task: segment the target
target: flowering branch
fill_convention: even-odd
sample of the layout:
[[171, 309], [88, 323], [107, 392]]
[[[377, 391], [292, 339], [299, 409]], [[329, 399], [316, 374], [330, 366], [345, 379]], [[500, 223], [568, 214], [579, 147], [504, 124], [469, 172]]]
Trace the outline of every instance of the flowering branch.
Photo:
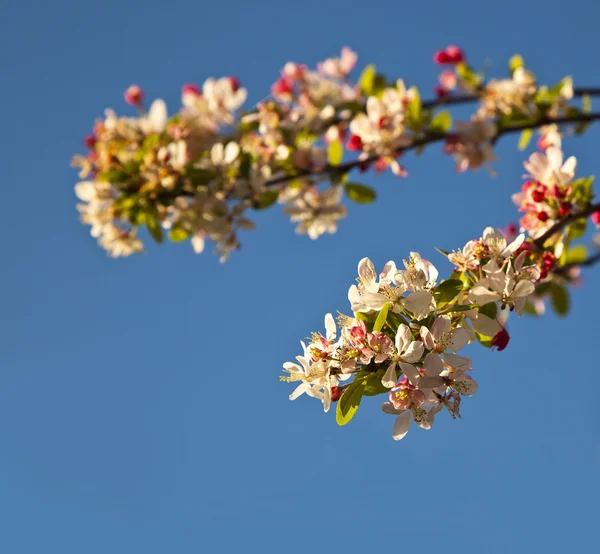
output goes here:
[[[137, 231], [143, 227], [157, 243], [168, 237], [172, 242], [190, 241], [195, 252], [203, 251], [206, 239], [212, 239], [223, 260], [239, 246], [238, 231], [254, 228], [249, 212], [265, 209], [277, 202], [284, 204], [284, 211], [297, 225], [297, 231], [314, 239], [337, 229], [338, 221], [347, 215], [342, 196], [363, 204], [376, 199], [375, 189], [348, 179], [353, 169], [383, 171], [388, 168], [403, 178], [408, 172], [397, 160], [402, 153], [444, 141], [444, 151], [456, 160], [458, 171], [476, 170], [495, 161], [494, 144], [504, 134], [521, 132], [520, 147], [525, 148], [535, 128], [540, 130], [539, 147], [560, 146], [560, 127], [573, 124], [578, 133], [600, 116], [591, 112], [591, 97], [600, 94], [600, 88], [574, 88], [569, 77], [552, 86], [539, 85], [518, 55], [509, 60], [509, 78], [487, 80], [469, 65], [461, 49], [450, 47], [435, 54], [436, 63], [449, 67], [440, 74], [436, 100], [421, 101], [419, 89], [386, 78], [369, 64], [355, 83], [349, 78], [358, 57], [346, 47], [339, 58], [326, 59], [314, 70], [290, 61], [271, 88], [271, 97], [240, 116], [235, 115], [248, 95], [236, 78], [208, 79], [202, 87], [190, 83], [182, 86], [182, 108], [169, 118], [165, 102], [156, 99], [146, 111], [142, 89], [134, 84], [125, 93], [126, 102], [138, 109], [138, 117], [119, 117], [110, 109], [85, 140], [89, 154], [73, 158], [83, 180], [76, 186], [81, 220], [91, 226], [91, 233], [111, 256], [118, 257], [144, 251]], [[475, 103], [478, 107], [469, 121], [453, 123], [450, 113], [439, 108]], [[572, 102], [580, 97], [581, 108]]]

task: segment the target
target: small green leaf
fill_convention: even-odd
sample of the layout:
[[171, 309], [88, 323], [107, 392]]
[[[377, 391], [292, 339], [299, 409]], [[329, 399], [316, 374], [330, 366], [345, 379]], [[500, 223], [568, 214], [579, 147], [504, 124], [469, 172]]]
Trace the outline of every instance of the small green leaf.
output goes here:
[[377, 316], [376, 313], [370, 312], [372, 313], [366, 313], [356, 312], [355, 314], [356, 318], [364, 322], [368, 331], [370, 332], [373, 330], [373, 326]]
[[163, 232], [158, 220], [158, 215], [155, 208], [146, 212], [145, 222], [147, 227], [150, 234], [156, 242], [161, 243], [163, 240]]
[[279, 193], [278, 190], [272, 189], [264, 192], [258, 200], [254, 205], [254, 209], [258, 210], [262, 210], [267, 208], [274, 204], [277, 201]]
[[338, 166], [342, 161], [344, 152], [342, 143], [338, 140], [333, 140], [335, 141], [330, 142], [328, 148], [328, 161], [331, 166]]
[[375, 65], [371, 64], [366, 66], [361, 75], [359, 79], [358, 84], [362, 93], [366, 96], [370, 96], [373, 94], [376, 74], [376, 69]]
[[509, 61], [509, 69], [512, 75], [517, 68], [524, 67], [524, 60], [521, 56], [517, 54], [512, 56]]
[[463, 281], [456, 279], [449, 279], [437, 286], [433, 293], [435, 299], [438, 307], [445, 305], [452, 301], [463, 289]]
[[567, 251], [564, 263], [565, 265], [574, 264], [579, 264], [587, 259], [587, 248], [583, 245], [577, 245]]
[[385, 369], [381, 369], [373, 373], [370, 372], [363, 376], [359, 373], [354, 379], [361, 378], [364, 387], [363, 392], [363, 396], [377, 396], [377, 395], [389, 393], [390, 389], [384, 386], [381, 381], [385, 373]]
[[129, 178], [129, 176], [126, 172], [119, 170], [114, 169], [99, 173], [95, 179], [102, 182], [107, 182], [113, 184], [117, 184], [126, 182]]
[[341, 426], [345, 425], [351, 421], [358, 409], [364, 392], [364, 384], [362, 380], [354, 380], [344, 391], [337, 404], [336, 413], [336, 423]]
[[475, 332], [477, 339], [483, 347], [490, 348], [492, 347], [492, 343], [493, 337], [491, 337], [479, 334], [480, 333]]
[[168, 237], [171, 242], [177, 243], [182, 242], [186, 240], [190, 237], [191, 233], [188, 231], [180, 227], [174, 226], [169, 230]]
[[552, 306], [557, 314], [562, 317], [566, 316], [568, 314], [570, 306], [570, 300], [568, 291], [563, 287], [553, 282], [550, 290]]
[[352, 200], [357, 203], [363, 204], [367, 204], [373, 202], [377, 196], [375, 190], [368, 186], [362, 184], [349, 182], [344, 185], [345, 191], [348, 197]]
[[587, 229], [587, 220], [584, 218], [575, 221], [567, 227], [567, 233], [568, 241], [576, 240], [584, 235]]
[[526, 149], [530, 142], [533, 135], [533, 133], [532, 129], [525, 129], [521, 132], [520, 137], [518, 143], [518, 149], [522, 151]]
[[381, 331], [386, 321], [389, 310], [390, 305], [389, 303], [385, 303], [378, 315], [373, 326], [373, 331]]
[[491, 318], [491, 319], [495, 319], [497, 316], [498, 308], [496, 303], [492, 302], [491, 302], [487, 304], [479, 307], [479, 313], [481, 313]]
[[592, 110], [592, 105], [591, 96], [587, 93], [582, 96], [582, 109], [584, 113], [590, 113]]
[[452, 118], [451, 114], [447, 111], [442, 111], [437, 114], [430, 123], [430, 127], [432, 131], [440, 133], [447, 133], [451, 129], [452, 125]]
[[411, 87], [412, 97], [406, 109], [407, 113], [411, 119], [413, 123], [419, 122], [421, 118], [421, 110], [422, 108], [420, 95], [418, 89], [415, 87]]

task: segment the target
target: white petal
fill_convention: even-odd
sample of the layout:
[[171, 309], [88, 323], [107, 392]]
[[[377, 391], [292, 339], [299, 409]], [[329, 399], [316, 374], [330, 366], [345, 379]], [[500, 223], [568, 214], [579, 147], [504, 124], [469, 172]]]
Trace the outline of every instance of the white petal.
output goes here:
[[382, 378], [382, 385], [388, 388], [391, 388], [397, 383], [396, 364], [392, 363], [388, 368]]
[[412, 336], [410, 330], [408, 326], [404, 324], [400, 324], [397, 331], [395, 339], [395, 345], [397, 350], [399, 354], [403, 353], [412, 340]]
[[421, 357], [424, 351], [424, 346], [422, 341], [412, 341], [408, 347], [402, 355], [402, 360], [409, 363], [416, 363]]
[[432, 326], [431, 331], [433, 336], [436, 341], [440, 340], [441, 337], [450, 330], [451, 325], [451, 321], [450, 316], [444, 315], [436, 318]]
[[327, 313], [325, 317], [326, 340], [330, 341], [334, 340], [336, 336], [336, 326], [335, 321], [331, 313]]
[[361, 259], [358, 265], [358, 274], [365, 282], [370, 283], [376, 281], [376, 275], [375, 270], [373, 264], [369, 258], [365, 257], [366, 258]]
[[514, 297], [524, 297], [534, 292], [536, 286], [530, 281], [521, 281], [515, 286], [514, 293]]
[[435, 377], [440, 375], [444, 368], [441, 358], [437, 354], [433, 353], [429, 353], [425, 358], [424, 362], [424, 366], [426, 373], [426, 377]]
[[455, 381], [463, 386], [459, 388], [461, 389], [460, 394], [466, 396], [472, 396], [477, 392], [478, 388], [478, 384], [468, 375], [463, 375], [458, 377]]
[[482, 306], [491, 302], [496, 302], [501, 300], [501, 296], [497, 292], [490, 291], [486, 288], [482, 286], [475, 286], [469, 293], [469, 298], [474, 302]]
[[459, 350], [468, 344], [471, 339], [471, 332], [467, 329], [463, 327], [460, 327], [453, 330], [449, 333], [448, 349], [455, 352]]
[[432, 334], [428, 328], [424, 326], [422, 326], [420, 330], [420, 335], [423, 342], [426, 348], [432, 350], [435, 346], [435, 342]]
[[400, 362], [399, 364], [404, 374], [407, 378], [410, 383], [415, 386], [418, 385], [418, 380], [419, 382], [420, 375], [415, 367], [411, 364]]
[[405, 437], [410, 427], [411, 419], [411, 412], [405, 411], [396, 418], [393, 428], [392, 432], [392, 436], [394, 440], [400, 440]]
[[418, 292], [414, 292], [407, 297], [404, 301], [405, 307], [416, 315], [426, 315], [431, 312], [434, 308], [433, 296], [429, 292], [423, 291]]
[[405, 411], [403, 410], [399, 410], [395, 408], [391, 402], [386, 402], [381, 405], [382, 412], [392, 415], [397, 415], [401, 414]]
[[520, 234], [513, 242], [504, 249], [502, 253], [502, 257], [506, 258], [510, 256], [521, 246], [525, 239], [525, 234]]
[[296, 388], [289, 397], [290, 400], [294, 400], [300, 396], [304, 393], [307, 392], [307, 388], [311, 388], [309, 387], [311, 386], [306, 383], [301, 383], [301, 384], [296, 387]]
[[233, 163], [238, 156], [240, 151], [239, 145], [235, 142], [229, 142], [225, 148], [224, 153], [224, 163], [229, 164]]
[[467, 370], [471, 368], [471, 359], [467, 357], [463, 357], [455, 354], [449, 353], [444, 353], [444, 360], [445, 364], [455, 369]]
[[166, 103], [160, 99], [156, 99], [152, 104], [149, 111], [148, 115], [148, 119], [151, 125], [153, 131], [157, 133], [161, 133], [164, 129], [166, 125], [168, 118]]

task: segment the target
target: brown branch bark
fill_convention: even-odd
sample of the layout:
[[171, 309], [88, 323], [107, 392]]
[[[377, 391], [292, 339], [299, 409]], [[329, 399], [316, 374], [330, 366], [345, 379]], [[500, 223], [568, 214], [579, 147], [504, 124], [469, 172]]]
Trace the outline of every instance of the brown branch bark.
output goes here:
[[547, 239], [548, 239], [568, 225], [580, 219], [589, 217], [593, 213], [600, 210], [600, 203], [590, 204], [585, 208], [571, 214], [560, 220], [549, 229], [542, 235], [535, 240], [534, 243], [538, 248], [542, 248]]
[[[535, 129], [550, 124], [564, 125], [571, 123], [593, 122], [600, 119], [600, 112], [593, 113], [582, 113], [574, 115], [557, 117], [555, 118], [545, 116], [534, 121], [511, 125], [500, 129], [493, 141], [504, 135], [518, 132], [527, 129]], [[321, 171], [302, 170], [294, 174], [280, 176], [267, 181], [266, 185], [271, 186], [290, 181], [300, 177], [307, 177], [312, 176], [316, 177], [328, 175], [341, 175], [364, 164], [369, 164], [377, 160], [381, 156], [377, 155], [372, 155], [363, 160], [353, 160], [337, 166], [326, 165]], [[445, 133], [433, 134], [431, 133], [423, 137], [416, 139], [408, 146], [399, 148], [395, 151], [396, 155], [424, 146], [446, 140], [453, 133]]]

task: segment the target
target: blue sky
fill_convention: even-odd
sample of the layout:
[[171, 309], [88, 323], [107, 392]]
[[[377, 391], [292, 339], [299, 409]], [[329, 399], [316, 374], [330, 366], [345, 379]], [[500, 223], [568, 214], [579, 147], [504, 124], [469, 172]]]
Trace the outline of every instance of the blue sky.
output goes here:
[[[499, 144], [498, 178], [482, 173], [458, 175], [436, 146], [419, 159], [407, 155], [408, 180], [368, 175], [364, 182], [376, 185], [381, 199], [371, 206], [353, 206], [338, 233], [315, 242], [299, 236], [278, 209], [258, 215], [258, 231], [245, 234], [243, 249], [223, 266], [209, 253], [196, 257], [187, 244], [151, 247], [149, 255], [110, 261], [77, 221], [73, 188], [77, 176], [68, 163], [96, 117], [109, 105], [123, 112], [122, 89], [134, 82], [143, 86], [148, 97], [162, 96], [175, 110], [181, 83], [235, 73], [249, 90], [249, 101], [262, 99], [286, 60], [313, 64], [349, 45], [359, 53], [359, 67], [374, 61], [380, 70], [422, 87], [424, 97], [437, 77], [431, 54], [451, 42], [462, 45], [475, 65], [490, 59], [493, 72], [504, 73], [508, 56], [519, 51], [544, 83], [572, 74], [577, 85], [600, 85], [596, 64], [598, 8], [586, 1], [420, 3], [385, 1], [369, 4], [334, 1], [197, 3], [55, 1], [7, 3], [0, 24], [0, 99], [4, 108], [1, 136], [3, 198], [0, 342], [0, 554], [97, 554], [231, 552], [354, 552], [443, 548], [446, 553], [489, 554], [574, 551], [595, 545], [600, 452], [598, 399], [596, 391], [599, 273], [585, 272], [585, 285], [574, 292], [572, 317], [511, 320], [512, 343], [502, 353], [471, 349], [481, 392], [463, 403], [463, 421], [440, 418], [430, 433], [414, 429], [401, 444], [390, 440], [392, 419], [378, 411], [378, 399], [364, 404], [352, 424], [342, 428], [311, 399], [288, 402], [291, 387], [278, 381], [281, 364], [299, 353], [299, 340], [320, 328], [326, 311], [347, 310], [346, 294], [360, 258], [368, 254], [378, 266], [416, 250], [446, 269], [433, 247], [456, 248], [479, 234], [486, 225], [502, 226], [516, 217], [509, 195], [520, 187], [523, 157], [513, 136]], [[593, 128], [582, 140], [567, 139], [564, 149], [580, 158], [580, 175], [594, 173], [600, 132]]]

